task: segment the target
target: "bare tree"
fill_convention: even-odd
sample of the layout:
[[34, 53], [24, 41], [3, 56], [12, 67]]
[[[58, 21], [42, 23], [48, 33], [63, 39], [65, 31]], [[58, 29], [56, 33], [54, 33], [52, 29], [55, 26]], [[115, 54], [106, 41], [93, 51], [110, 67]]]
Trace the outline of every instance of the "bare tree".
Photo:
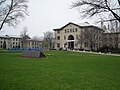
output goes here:
[[49, 44], [45, 46], [48, 46], [48, 48], [54, 48], [52, 47], [54, 42], [53, 32], [48, 31], [44, 33], [44, 41], [46, 45], [47, 43]]
[[78, 40], [78, 44], [80, 44], [80, 49], [83, 49], [82, 45], [84, 45], [85, 48], [88, 48], [93, 51], [94, 50], [98, 50], [96, 49], [100, 48], [102, 41], [101, 43], [101, 38], [103, 31], [98, 29], [96, 26], [96, 28], [90, 27], [85, 27], [84, 30], [82, 30], [79, 36]]
[[28, 16], [28, 10], [27, 12], [28, 4], [27, 6], [28, 0], [0, 0], [0, 29], [1, 31], [5, 23], [6, 24], [10, 26], [14, 26], [20, 22], [22, 18], [23, 20], [27, 14]]
[[100, 15], [105, 15], [109, 16], [109, 14], [110, 14], [115, 18], [113, 19], [109, 19], [109, 17], [108, 17], [107, 21], [104, 17], [105, 20], [103, 20], [104, 22], [109, 21], [115, 20], [119, 21], [120, 24], [120, 14], [119, 16], [120, 8], [120, 0], [80, 0], [78, 1], [74, 3], [73, 3], [72, 7], [78, 7], [79, 11], [80, 9], [81, 14], [83, 14], [83, 17], [90, 16], [88, 17], [92, 17], [96, 15], [102, 16]]
[[27, 48], [27, 42], [28, 44], [27, 39], [31, 39], [30, 38], [28, 34], [28, 29], [29, 28], [25, 27], [24, 26], [23, 31], [22, 30], [20, 35], [22, 38], [22, 42], [21, 40], [22, 46], [22, 48]]
[[35, 40], [39, 40], [37, 41], [42, 40], [42, 37], [34, 36], [33, 36], [32, 39]]
[[82, 29], [80, 35], [78, 35], [76, 45], [80, 44], [80, 49], [83, 49], [83, 47], [82, 47], [84, 43], [85, 36], [84, 35], [84, 31]]

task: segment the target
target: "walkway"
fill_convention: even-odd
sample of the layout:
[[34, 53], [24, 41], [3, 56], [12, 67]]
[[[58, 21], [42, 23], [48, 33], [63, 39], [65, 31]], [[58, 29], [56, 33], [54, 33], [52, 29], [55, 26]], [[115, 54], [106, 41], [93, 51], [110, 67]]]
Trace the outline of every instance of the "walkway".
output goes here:
[[89, 53], [94, 54], [103, 55], [116, 56], [120, 56], [120, 54], [116, 54], [106, 53], [102, 53], [98, 52], [100, 53], [94, 52], [82, 51], [81, 51], [69, 50], [71, 51], [84, 53]]

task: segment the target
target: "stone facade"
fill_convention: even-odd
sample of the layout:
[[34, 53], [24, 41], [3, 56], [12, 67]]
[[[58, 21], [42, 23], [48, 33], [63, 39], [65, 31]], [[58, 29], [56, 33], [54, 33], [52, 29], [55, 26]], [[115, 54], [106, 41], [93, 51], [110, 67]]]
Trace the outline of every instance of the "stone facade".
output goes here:
[[[17, 48], [22, 48], [22, 38], [17, 36], [11, 36], [5, 35], [7, 36], [0, 36], [0, 48], [3, 49], [4, 47], [4, 43], [6, 43], [6, 49]], [[42, 41], [37, 40], [27, 39], [26, 48], [42, 48]]]
[[[89, 50], [93, 49], [96, 50], [102, 46], [102, 35], [104, 31], [101, 29], [95, 26], [89, 25], [88, 23], [82, 24], [76, 24], [71, 22], [62, 27], [58, 29], [54, 29], [55, 35], [55, 49], [57, 49], [57, 50], [61, 48], [66, 49], [80, 49]], [[89, 39], [90, 38], [93, 40], [95, 40], [91, 42], [90, 40], [86, 39], [87, 34], [90, 34], [91, 34], [91, 36], [89, 35]], [[81, 35], [83, 39], [84, 40], [79, 41]], [[82, 42], [83, 43], [78, 43], [78, 42]], [[84, 33], [84, 36], [82, 36], [83, 35]], [[91, 38], [92, 36], [93, 38]], [[91, 47], [92, 45], [92, 49]]]

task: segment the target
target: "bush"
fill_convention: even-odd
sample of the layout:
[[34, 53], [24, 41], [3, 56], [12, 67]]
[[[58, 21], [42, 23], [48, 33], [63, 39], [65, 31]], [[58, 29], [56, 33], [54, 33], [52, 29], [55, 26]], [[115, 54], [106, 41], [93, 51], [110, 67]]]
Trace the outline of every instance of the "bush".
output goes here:
[[104, 46], [100, 48], [96, 51], [98, 52], [107, 53], [109, 52], [114, 53], [120, 53], [120, 48], [116, 49], [117, 48], [106, 46]]

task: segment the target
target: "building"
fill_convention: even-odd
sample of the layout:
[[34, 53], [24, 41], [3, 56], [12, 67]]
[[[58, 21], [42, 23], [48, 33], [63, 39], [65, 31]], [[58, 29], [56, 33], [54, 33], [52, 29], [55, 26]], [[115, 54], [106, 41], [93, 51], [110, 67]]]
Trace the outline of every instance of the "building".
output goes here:
[[[4, 48], [5, 49], [18, 48], [22, 48], [22, 37], [16, 36], [10, 36], [6, 35], [4, 36], [0, 36], [0, 48], [3, 49]], [[26, 40], [27, 44], [26, 42], [26, 48], [30, 48], [33, 49], [31, 48], [38, 49], [42, 48], [42, 44], [43, 42], [38, 40], [28, 39]]]
[[120, 48], [120, 32], [117, 32], [113, 33], [107, 32], [108, 33], [104, 33], [103, 36], [103, 41], [102, 39], [103, 46], [107, 46], [113, 48]]
[[76, 24], [71, 22], [62, 27], [57, 29], [53, 29], [55, 33], [55, 49], [77, 49], [92, 50], [96, 50], [101, 47], [102, 47], [102, 34], [104, 33], [103, 29], [97, 27], [89, 24], [88, 22], [81, 24]]

